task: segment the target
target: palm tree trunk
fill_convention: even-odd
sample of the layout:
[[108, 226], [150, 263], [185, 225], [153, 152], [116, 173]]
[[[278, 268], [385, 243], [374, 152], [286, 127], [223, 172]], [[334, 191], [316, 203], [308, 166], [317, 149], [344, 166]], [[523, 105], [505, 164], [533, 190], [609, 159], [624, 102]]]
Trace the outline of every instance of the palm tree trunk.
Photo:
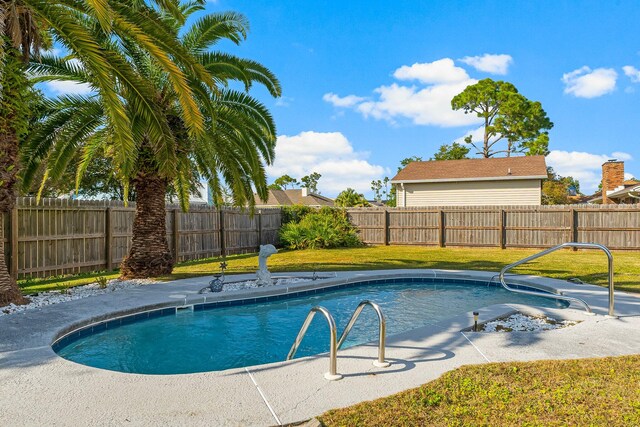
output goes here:
[[171, 273], [173, 266], [173, 257], [169, 249], [166, 236], [166, 212], [165, 201], [167, 186], [167, 180], [155, 174], [140, 174], [133, 182], [136, 193], [136, 208], [133, 229], [132, 245], [128, 255], [123, 261], [121, 267], [121, 278], [145, 278], [163, 276]]
[[[19, 126], [23, 118], [19, 117], [23, 102], [24, 78], [23, 69], [19, 60], [16, 56], [16, 50], [9, 50], [6, 55], [5, 62], [0, 73], [0, 137], [0, 215], [9, 214], [15, 205], [16, 197], [16, 187], [18, 167], [19, 131]], [[9, 303], [22, 304], [28, 302], [23, 296], [15, 280], [10, 276], [6, 263], [3, 244], [0, 240], [0, 307]]]

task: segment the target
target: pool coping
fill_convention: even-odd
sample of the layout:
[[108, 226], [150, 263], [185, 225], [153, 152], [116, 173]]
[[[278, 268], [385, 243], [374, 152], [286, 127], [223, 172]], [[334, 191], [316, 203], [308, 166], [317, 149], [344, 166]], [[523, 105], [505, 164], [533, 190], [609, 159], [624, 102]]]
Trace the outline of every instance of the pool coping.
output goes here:
[[[404, 281], [418, 279], [427, 281], [422, 283], [437, 284], [446, 284], [454, 281], [465, 285], [501, 287], [500, 283], [492, 278], [488, 280], [468, 274], [463, 275], [446, 272], [438, 274], [410, 273], [382, 275], [374, 275], [355, 278], [335, 278], [319, 279], [310, 283], [306, 282], [294, 283], [284, 287], [275, 285], [262, 288], [255, 288], [209, 294], [201, 294], [188, 296], [182, 301], [170, 301], [163, 303], [137, 307], [85, 319], [64, 327], [58, 331], [50, 344], [55, 351], [57, 347], [65, 347], [63, 342], [66, 338], [70, 342], [88, 335], [108, 328], [110, 323], [117, 321], [122, 325], [141, 320], [175, 314], [180, 309], [204, 310], [243, 305], [257, 304], [300, 297], [320, 293], [315, 291], [328, 292], [353, 286], [366, 286], [389, 280]], [[552, 295], [557, 293], [555, 288], [540, 284], [532, 284], [530, 280], [516, 278], [507, 282], [513, 289], [522, 289], [535, 290]]]
[[[326, 410], [384, 396], [421, 384], [463, 364], [510, 360], [600, 356], [637, 353], [640, 343], [640, 297], [616, 291], [616, 311], [623, 315], [618, 319], [606, 319], [607, 289], [595, 286], [574, 284], [558, 280], [532, 276], [511, 276], [508, 282], [550, 289], [587, 300], [599, 316], [588, 316], [573, 307], [562, 310], [548, 309], [544, 312], [583, 322], [574, 327], [539, 333], [511, 333], [509, 338], [498, 334], [461, 332], [472, 324], [472, 313], [466, 313], [435, 324], [387, 337], [387, 357], [395, 364], [389, 369], [377, 368], [361, 359], [375, 360], [376, 347], [370, 343], [339, 351], [338, 370], [346, 375], [344, 380], [329, 383], [321, 376], [329, 364], [324, 354], [282, 362], [224, 371], [164, 376], [125, 374], [88, 367], [67, 361], [55, 355], [50, 345], [63, 330], [75, 327], [82, 321], [111, 317], [115, 313], [131, 313], [143, 307], [169, 308], [205, 300], [213, 301], [213, 296], [193, 293], [203, 286], [207, 278], [189, 279], [58, 304], [28, 313], [0, 317], [0, 392], [5, 396], [11, 410], [0, 417], [2, 424], [16, 424], [16, 418], [6, 418], [21, 412], [24, 424], [45, 424], [51, 422], [60, 405], [56, 400], [64, 396], [76, 410], [65, 420], [55, 419], [58, 425], [75, 425], [79, 419], [100, 424], [109, 424], [99, 414], [108, 413], [115, 417], [125, 416], [139, 425], [166, 423], [206, 425], [217, 424], [250, 425], [266, 425], [304, 420], [320, 414]], [[496, 274], [491, 272], [422, 270], [397, 270], [336, 272], [336, 277], [311, 286], [413, 276], [487, 280]], [[529, 306], [497, 305], [479, 309], [481, 321], [486, 322], [514, 311], [537, 312]], [[230, 300], [248, 295], [275, 295], [283, 289], [230, 291], [214, 296], [219, 300]], [[107, 394], [110, 401], [94, 401], [86, 397], [96, 390]], [[211, 410], [203, 399], [203, 393], [222, 402]], [[299, 291], [310, 286], [307, 282], [287, 286], [287, 291]], [[185, 395], [164, 395], [164, 388], [178, 387]], [[424, 354], [439, 351], [448, 356], [440, 359], [423, 358]], [[148, 407], [139, 401], [148, 392], [156, 403]], [[37, 399], [41, 410], [30, 410], [24, 404]], [[42, 389], [50, 390], [54, 399], [42, 399]], [[76, 383], [76, 377], [87, 381], [88, 385]], [[244, 279], [251, 275], [238, 275], [232, 279]], [[527, 343], [515, 347], [514, 342]], [[238, 393], [246, 397], [238, 401]]]

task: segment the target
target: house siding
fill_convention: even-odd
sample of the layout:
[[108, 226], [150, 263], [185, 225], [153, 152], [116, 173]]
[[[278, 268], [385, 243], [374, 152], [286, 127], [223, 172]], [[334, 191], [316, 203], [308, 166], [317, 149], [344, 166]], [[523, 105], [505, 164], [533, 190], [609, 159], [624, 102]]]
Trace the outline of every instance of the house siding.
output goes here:
[[397, 185], [397, 206], [402, 207], [441, 206], [523, 205], [541, 205], [541, 180], [535, 179], [532, 180], [469, 181], [461, 182], [415, 183], [404, 183], [404, 191], [401, 185]]

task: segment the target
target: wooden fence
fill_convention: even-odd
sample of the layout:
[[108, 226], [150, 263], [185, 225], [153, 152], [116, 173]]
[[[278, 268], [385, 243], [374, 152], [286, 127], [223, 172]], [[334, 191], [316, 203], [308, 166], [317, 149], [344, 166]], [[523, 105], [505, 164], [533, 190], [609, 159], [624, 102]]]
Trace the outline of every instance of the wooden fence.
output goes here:
[[[131, 241], [135, 203], [127, 206], [120, 202], [106, 201], [78, 201], [55, 199], [43, 199], [38, 204], [32, 198], [20, 198], [11, 215], [2, 218], [1, 230], [9, 269], [15, 277], [43, 277], [92, 271], [111, 270], [117, 267], [128, 253]], [[167, 238], [171, 250], [178, 261], [199, 259], [227, 254], [256, 252], [260, 244], [277, 244], [281, 220], [281, 209], [265, 209], [257, 211], [253, 216], [236, 209], [225, 209], [217, 210], [202, 204], [190, 206], [189, 212], [183, 212], [176, 206], [167, 206]]]
[[383, 209], [361, 208], [348, 210], [350, 220], [359, 229], [362, 240], [368, 244], [456, 246], [511, 247], [544, 248], [570, 241], [599, 243], [618, 250], [640, 250], [640, 205], [562, 205], [558, 206], [505, 206], [421, 208], [393, 208]]
[[[543, 248], [569, 241], [600, 243], [617, 250], [640, 250], [640, 205], [569, 205], [565, 206], [532, 206], [409, 208], [348, 208], [349, 218], [359, 230], [362, 240], [368, 244], [455, 246], [516, 247]], [[43, 277], [116, 268], [129, 251], [135, 208], [118, 202], [75, 201], [46, 198], [36, 205], [34, 198], [19, 199], [11, 215], [1, 218], [0, 228], [10, 271], [18, 277]], [[281, 220], [281, 209], [262, 209], [253, 216], [236, 209], [217, 210], [204, 205], [193, 205], [186, 214], [175, 206], [168, 206], [166, 223], [169, 246], [179, 262], [229, 254], [255, 252], [261, 244], [277, 244]]]

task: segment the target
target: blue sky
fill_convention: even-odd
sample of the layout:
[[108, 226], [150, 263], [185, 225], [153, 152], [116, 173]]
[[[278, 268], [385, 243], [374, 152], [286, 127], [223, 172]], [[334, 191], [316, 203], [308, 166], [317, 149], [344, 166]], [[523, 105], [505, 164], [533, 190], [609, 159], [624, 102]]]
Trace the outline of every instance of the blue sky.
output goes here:
[[540, 101], [555, 125], [550, 134], [551, 154], [546, 161], [561, 174], [579, 177], [584, 192], [591, 192], [598, 186], [601, 162], [613, 157], [624, 160], [627, 173], [640, 177], [640, 123], [638, 109], [640, 102], [640, 2], [634, 1], [387, 1], [282, 1], [219, 0], [207, 2], [207, 11], [233, 10], [247, 15], [252, 27], [247, 41], [240, 46], [222, 42], [219, 49], [260, 61], [274, 71], [282, 83], [284, 97], [274, 102], [264, 89], [256, 88], [252, 93], [271, 107], [277, 123], [279, 138], [276, 163], [269, 170], [271, 180], [284, 173], [298, 177], [316, 170], [322, 174], [318, 189], [329, 197], [350, 186], [370, 195], [370, 180], [394, 175], [400, 160], [413, 154], [428, 159], [441, 144], [451, 142], [478, 128], [472, 117], [450, 112], [450, 98], [467, 85], [486, 77], [510, 81], [529, 99]]

